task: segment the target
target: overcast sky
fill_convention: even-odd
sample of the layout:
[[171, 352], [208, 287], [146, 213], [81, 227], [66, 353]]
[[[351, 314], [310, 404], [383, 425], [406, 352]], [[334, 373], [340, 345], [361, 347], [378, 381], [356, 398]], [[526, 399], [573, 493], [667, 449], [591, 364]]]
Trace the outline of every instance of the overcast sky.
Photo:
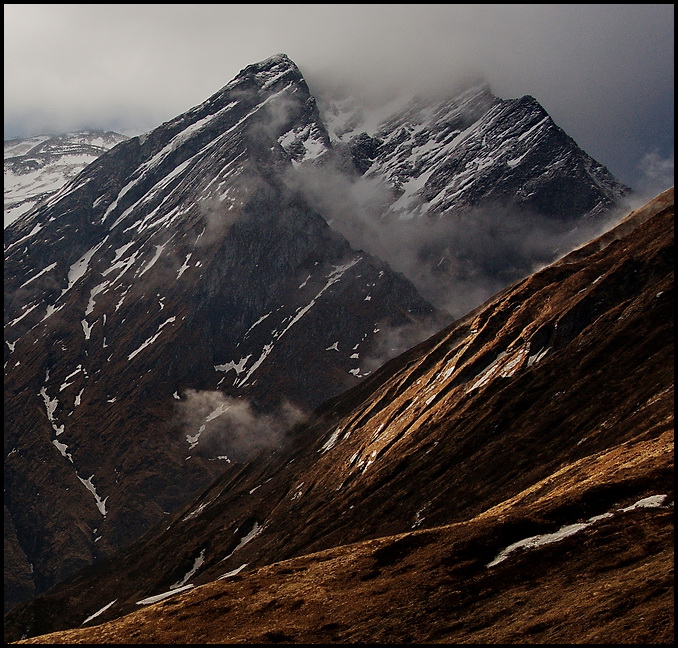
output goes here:
[[672, 184], [674, 123], [674, 4], [481, 5], [415, 4], [145, 4], [5, 4], [5, 138], [86, 128], [100, 128], [136, 133], [148, 130], [198, 104], [227, 84], [243, 67], [283, 52], [299, 65], [311, 88], [330, 77], [367, 88], [444, 86], [471, 72], [485, 76], [495, 94], [505, 99], [531, 94], [580, 146], [624, 182], [639, 190], [651, 177]]

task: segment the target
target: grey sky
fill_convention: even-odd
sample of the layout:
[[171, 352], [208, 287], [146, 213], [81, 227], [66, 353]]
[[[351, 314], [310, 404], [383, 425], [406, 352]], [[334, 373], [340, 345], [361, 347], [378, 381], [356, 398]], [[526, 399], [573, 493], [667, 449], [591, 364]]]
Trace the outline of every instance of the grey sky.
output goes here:
[[673, 178], [674, 68], [674, 5], [626, 4], [525, 5], [376, 4], [174, 4], [148, 5], [114, 4], [5, 4], [5, 138], [89, 127], [138, 132], [148, 130], [198, 104], [229, 82], [243, 67], [282, 52], [297, 62], [311, 87], [329, 78], [358, 85], [363, 91], [406, 86], [426, 88], [448, 84], [470, 72], [484, 75], [496, 95], [507, 99], [531, 93], [582, 148], [634, 189], [658, 174]]

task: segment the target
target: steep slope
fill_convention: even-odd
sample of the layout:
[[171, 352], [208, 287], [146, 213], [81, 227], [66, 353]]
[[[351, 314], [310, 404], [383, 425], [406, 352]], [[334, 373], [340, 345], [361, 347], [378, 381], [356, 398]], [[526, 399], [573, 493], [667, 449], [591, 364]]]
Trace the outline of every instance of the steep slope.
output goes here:
[[[5, 233], [5, 372], [6, 606], [45, 589], [84, 566], [112, 554], [167, 517], [220, 475], [237, 480], [241, 463], [263, 449], [280, 447], [285, 430], [312, 408], [355, 385], [385, 361], [450, 321], [430, 301], [460, 314], [573, 241], [568, 233], [602, 225], [606, 212], [627, 191], [561, 132], [533, 99], [500, 101], [483, 85], [456, 88], [439, 98], [419, 98], [372, 120], [375, 129], [341, 132], [318, 106], [297, 66], [283, 54], [250, 66], [208, 100], [145, 135], [126, 140], [94, 161], [58, 192], [12, 223]], [[296, 441], [302, 451], [308, 442], [305, 432]], [[508, 194], [525, 200], [506, 204]]]
[[58, 135], [45, 135], [4, 141], [4, 212], [5, 226], [60, 189], [83, 169], [100, 155], [128, 137], [119, 133], [98, 131], [81, 131]]
[[41, 642], [147, 643], [188, 641], [330, 643], [364, 642], [525, 643], [668, 642], [672, 636], [673, 476], [673, 247], [674, 201], [672, 188], [630, 215], [614, 229], [494, 297], [490, 302], [389, 363], [356, 387], [320, 407], [306, 424], [292, 428], [287, 446], [240, 465], [237, 473], [223, 477], [130, 551], [84, 572], [8, 617], [8, 639], [135, 614], [101, 626], [35, 640]]
[[[191, 643], [400, 644], [404, 643], [485, 644], [671, 644], [674, 636], [672, 509], [664, 504], [665, 498], [651, 496], [621, 507], [606, 520], [586, 525], [569, 537], [567, 528], [556, 543], [547, 535], [534, 538], [535, 548], [489, 567], [493, 555], [508, 541], [507, 529], [522, 524], [521, 509], [498, 520], [497, 516], [340, 547], [262, 567], [244, 576], [235, 575], [142, 607], [122, 618], [90, 627], [53, 633], [14, 643], [111, 643], [180, 644]], [[671, 454], [671, 448], [659, 448], [663, 455]]]
[[[329, 144], [314, 102], [297, 67], [283, 54], [249, 67], [209, 100], [144, 136], [129, 139], [98, 158], [62, 190], [9, 226], [5, 237], [5, 503], [9, 513], [10, 564], [23, 576], [16, 597], [31, 580], [39, 592], [77, 569], [127, 544], [252, 450], [277, 444], [275, 432], [245, 438], [239, 433], [242, 418], [280, 416], [283, 425], [315, 405], [357, 383], [362, 374], [361, 358], [370, 354], [391, 327], [429, 323], [434, 312], [407, 280], [374, 257], [353, 248], [302, 199], [279, 180], [282, 170], [320, 153]], [[292, 155], [277, 142], [300, 129]], [[16, 601], [10, 581], [4, 602]]]

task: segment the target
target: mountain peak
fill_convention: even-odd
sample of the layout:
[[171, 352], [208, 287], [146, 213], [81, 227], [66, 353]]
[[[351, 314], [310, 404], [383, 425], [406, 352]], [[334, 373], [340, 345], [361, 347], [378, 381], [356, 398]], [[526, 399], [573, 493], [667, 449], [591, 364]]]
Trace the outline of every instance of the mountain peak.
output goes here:
[[[14, 535], [12, 559], [17, 578], [7, 579], [6, 605], [46, 589], [83, 566], [115, 553], [219, 475], [236, 475], [246, 450], [262, 444], [257, 426], [241, 434], [234, 402], [263, 416], [266, 442], [279, 444], [278, 428], [265, 417], [287, 420], [285, 405], [308, 410], [353, 386], [392, 356], [429, 332], [442, 308], [464, 315], [525, 269], [552, 256], [551, 242], [574, 221], [611, 205], [621, 192], [613, 178], [600, 174], [571, 141], [555, 136], [541, 116], [494, 97], [483, 85], [451, 97], [386, 107], [359, 121], [349, 110], [330, 115], [333, 124], [343, 123], [341, 139], [331, 142], [326, 109], [323, 116], [298, 67], [283, 53], [245, 67], [230, 83], [201, 104], [139, 137], [130, 138], [83, 169], [72, 181], [6, 229], [5, 244], [6, 433], [5, 501]], [[533, 242], [542, 231], [545, 240], [537, 255]], [[45, 536], [44, 546], [36, 547], [33, 538]], [[484, 363], [493, 347], [475, 361]]]
[[279, 53], [261, 61], [250, 65], [243, 69], [240, 74], [253, 71], [257, 72], [276, 71], [281, 72], [287, 69], [298, 71], [298, 67], [285, 53]]
[[287, 54], [283, 53], [278, 53], [258, 63], [253, 65], [257, 66], [264, 67], [281, 64], [289, 65], [293, 67], [297, 67], [295, 63], [289, 58]]
[[245, 84], [257, 86], [261, 90], [269, 89], [284, 77], [289, 81], [288, 77], [291, 76], [297, 81], [303, 81], [303, 77], [296, 64], [285, 54], [280, 53], [261, 61], [247, 66], [226, 86], [226, 89], [231, 89], [236, 86]]

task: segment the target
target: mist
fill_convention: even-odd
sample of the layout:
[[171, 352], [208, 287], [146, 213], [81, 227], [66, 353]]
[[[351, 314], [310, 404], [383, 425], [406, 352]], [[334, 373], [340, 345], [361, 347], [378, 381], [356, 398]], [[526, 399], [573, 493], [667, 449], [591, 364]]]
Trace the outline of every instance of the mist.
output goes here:
[[[625, 214], [612, 212], [604, 223], [574, 225], [528, 213], [509, 205], [489, 205], [467, 208], [463, 212], [433, 217], [398, 219], [387, 211], [395, 196], [391, 187], [379, 179], [346, 173], [340, 165], [330, 161], [320, 165], [299, 166], [286, 175], [287, 184], [302, 195], [327, 221], [330, 226], [341, 233], [352, 246], [380, 258], [411, 281], [425, 299], [454, 319], [461, 317], [486, 301], [500, 290], [562, 256], [580, 244], [601, 233]], [[409, 337], [402, 331], [397, 337]]]
[[98, 127], [134, 134], [151, 129], [203, 102], [248, 65], [285, 52], [300, 68], [313, 91], [326, 83], [343, 86], [364, 97], [380, 99], [402, 89], [418, 92], [447, 87], [470, 74], [485, 77], [496, 95], [506, 99], [532, 94], [576, 143], [630, 187], [636, 187], [642, 157], [655, 152], [666, 160], [673, 151], [674, 5], [670, 4], [503, 4], [321, 4], [291, 4], [165, 5], [159, 12], [156, 5], [39, 5], [5, 4], [5, 138]]
[[176, 424], [189, 443], [193, 453], [211, 458], [219, 457], [238, 462], [246, 461], [261, 451], [277, 447], [283, 440], [284, 432], [294, 425], [303, 422], [307, 416], [299, 407], [284, 401], [274, 413], [258, 413], [248, 400], [227, 396], [218, 391], [204, 391], [188, 389], [176, 406]]

